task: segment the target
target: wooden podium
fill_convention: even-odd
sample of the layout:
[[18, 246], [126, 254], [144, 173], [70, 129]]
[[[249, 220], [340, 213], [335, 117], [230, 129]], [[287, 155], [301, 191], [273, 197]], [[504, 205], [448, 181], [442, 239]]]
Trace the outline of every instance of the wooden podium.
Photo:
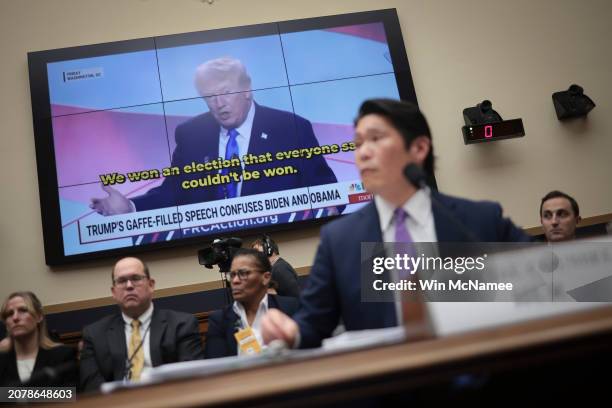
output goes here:
[[407, 390], [446, 380], [468, 370], [484, 368], [489, 372], [528, 363], [532, 359], [558, 361], [566, 355], [574, 354], [579, 350], [591, 356], [611, 353], [612, 347], [612, 306], [606, 305], [580, 312], [440, 338], [339, 354], [299, 362], [277, 363], [266, 366], [200, 378], [194, 378], [118, 391], [113, 394], [80, 396], [76, 403], [52, 406], [81, 407], [143, 407], [241, 406], [310, 405], [321, 403], [342, 404], [343, 399], [366, 397]]

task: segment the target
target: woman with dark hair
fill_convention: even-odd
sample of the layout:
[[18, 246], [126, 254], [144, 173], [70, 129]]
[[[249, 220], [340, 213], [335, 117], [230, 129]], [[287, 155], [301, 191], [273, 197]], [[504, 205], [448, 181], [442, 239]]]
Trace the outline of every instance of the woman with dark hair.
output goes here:
[[77, 380], [76, 349], [53, 342], [48, 335], [41, 303], [34, 293], [27, 291], [11, 293], [4, 302], [0, 310], [0, 316], [6, 327], [9, 341], [0, 344], [0, 386], [17, 386], [22, 385], [43, 387], [48, 386], [76, 386]]
[[259, 353], [264, 347], [260, 334], [260, 323], [263, 316], [269, 309], [278, 309], [290, 316], [297, 311], [299, 303], [296, 298], [280, 296], [268, 293], [271, 274], [271, 267], [269, 259], [265, 254], [254, 249], [241, 248], [234, 253], [229, 274], [231, 289], [234, 303], [221, 310], [217, 310], [210, 315], [205, 347], [205, 358], [214, 358]]

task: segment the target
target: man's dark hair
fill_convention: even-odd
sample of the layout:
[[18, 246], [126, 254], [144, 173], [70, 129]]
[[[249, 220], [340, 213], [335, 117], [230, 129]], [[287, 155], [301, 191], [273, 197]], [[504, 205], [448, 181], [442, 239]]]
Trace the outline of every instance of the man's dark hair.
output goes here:
[[[278, 245], [276, 243], [271, 237], [267, 236], [268, 238], [269, 245], [272, 250], [272, 253], [278, 255], [280, 254]], [[264, 254], [265, 252], [264, 238], [262, 237], [257, 239], [251, 244], [251, 248], [258, 246], [264, 249]]]
[[[144, 261], [140, 260], [142, 259], [134, 258], [139, 260], [143, 266], [143, 270], [147, 279], [150, 279], [150, 271], [148, 266]], [[113, 284], [114, 286], [114, 272], [116, 265], [119, 261], [117, 261], [113, 267], [111, 273], [111, 281]]]
[[254, 259], [256, 264], [259, 269], [263, 272], [271, 271], [271, 264], [267, 256], [261, 252], [251, 248], [239, 248], [233, 255], [232, 259], [242, 256], [250, 256]]
[[[366, 101], [361, 105], [355, 124], [366, 115], [371, 114], [377, 114], [387, 118], [403, 137], [406, 149], [408, 149], [414, 140], [419, 136], [425, 136], [431, 139], [431, 133], [426, 119], [416, 104], [409, 102], [390, 99], [372, 99]], [[431, 145], [429, 153], [424, 163], [423, 168], [429, 176], [433, 176], [434, 164], [433, 145]]]
[[574, 216], [579, 216], [579, 208], [578, 204], [574, 198], [567, 194], [558, 190], [554, 190], [545, 195], [542, 199], [539, 212], [541, 218], [542, 214], [542, 210], [544, 202], [554, 198], [563, 198], [567, 199], [570, 203], [574, 213]]

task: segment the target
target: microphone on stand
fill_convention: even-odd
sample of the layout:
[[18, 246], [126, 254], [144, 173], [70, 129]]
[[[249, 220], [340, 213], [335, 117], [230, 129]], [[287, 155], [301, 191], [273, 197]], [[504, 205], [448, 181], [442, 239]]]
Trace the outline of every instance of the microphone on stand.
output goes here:
[[425, 189], [427, 186], [427, 177], [424, 171], [417, 165], [413, 163], [409, 163], [404, 169], [404, 176], [412, 185], [418, 189]]
[[[475, 242], [479, 242], [472, 232], [463, 225], [456, 216], [456, 215], [452, 213], [443, 205], [436, 198], [433, 193], [430, 196], [432, 203], [432, 205], [442, 212], [461, 233], [466, 236], [467, 241]], [[406, 179], [417, 189], [428, 189], [427, 180], [427, 176], [420, 166], [410, 162], [404, 169], [403, 173]]]

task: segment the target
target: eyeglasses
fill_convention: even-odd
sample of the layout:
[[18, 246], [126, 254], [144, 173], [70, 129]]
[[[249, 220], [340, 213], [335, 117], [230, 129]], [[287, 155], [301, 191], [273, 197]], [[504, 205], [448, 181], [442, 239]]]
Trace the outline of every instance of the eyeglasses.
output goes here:
[[133, 275], [129, 276], [126, 276], [118, 278], [113, 280], [114, 285], [116, 286], [123, 287], [127, 286], [128, 281], [132, 282], [133, 287], [134, 286], [138, 286], [142, 284], [145, 279], [147, 279], [147, 276], [143, 275]]
[[251, 270], [241, 269], [242, 270], [234, 271], [230, 271], [228, 274], [230, 281], [234, 279], [237, 275], [240, 280], [246, 280], [250, 274], [250, 273], [255, 272]]

